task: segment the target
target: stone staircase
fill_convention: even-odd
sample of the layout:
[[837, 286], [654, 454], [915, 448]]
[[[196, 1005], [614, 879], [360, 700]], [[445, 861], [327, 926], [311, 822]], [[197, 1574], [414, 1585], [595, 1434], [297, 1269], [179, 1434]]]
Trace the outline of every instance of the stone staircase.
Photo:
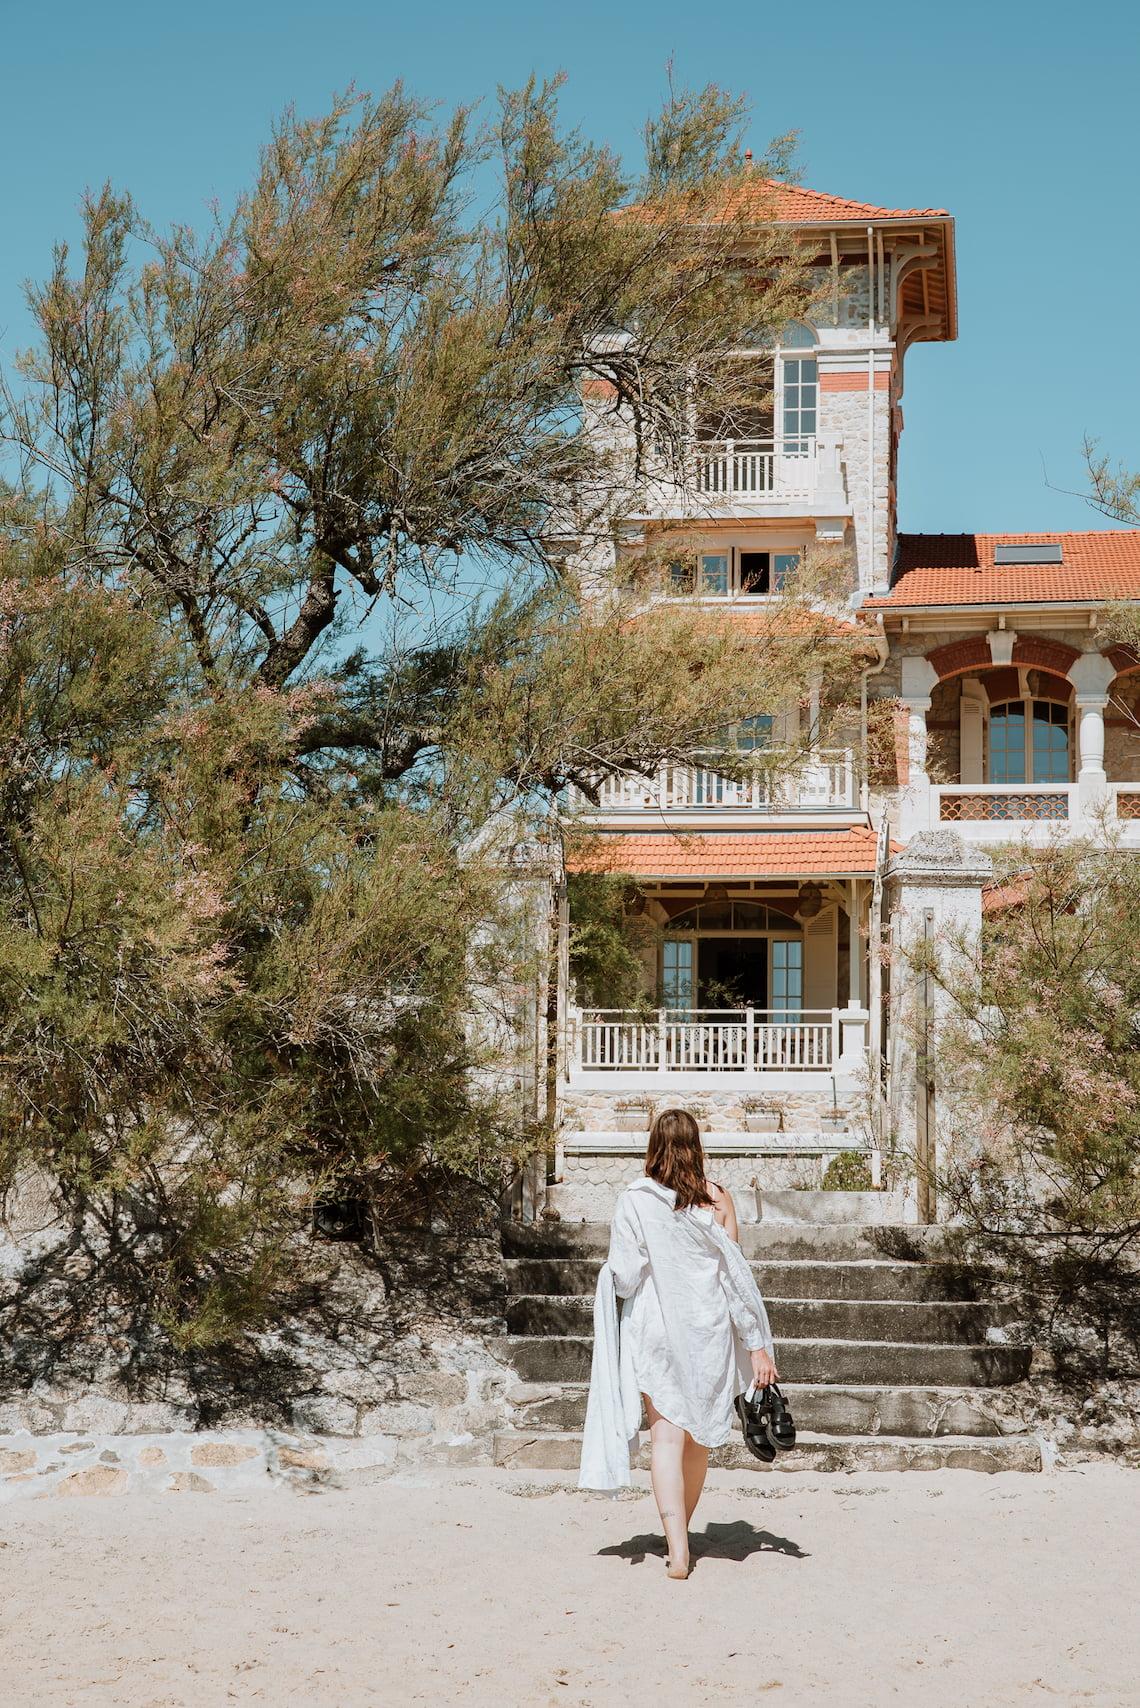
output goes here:
[[[745, 1226], [740, 1236], [769, 1308], [781, 1377], [796, 1420], [800, 1443], [773, 1468], [820, 1470], [961, 1469], [1034, 1471], [1042, 1469], [1040, 1442], [1018, 1420], [1016, 1385], [1027, 1377], [1032, 1350], [1003, 1342], [1003, 1307], [975, 1296], [972, 1282], [938, 1260], [939, 1229], [762, 1223]], [[608, 1226], [588, 1223], [512, 1224], [504, 1226], [504, 1252], [509, 1280], [508, 1347], [517, 1376], [514, 1426], [495, 1437], [495, 1462], [500, 1465], [565, 1470], [578, 1468], [590, 1366], [593, 1290], [608, 1244]], [[710, 1460], [724, 1469], [763, 1470], [737, 1437]], [[640, 1464], [648, 1466], [648, 1440], [643, 1438]]]

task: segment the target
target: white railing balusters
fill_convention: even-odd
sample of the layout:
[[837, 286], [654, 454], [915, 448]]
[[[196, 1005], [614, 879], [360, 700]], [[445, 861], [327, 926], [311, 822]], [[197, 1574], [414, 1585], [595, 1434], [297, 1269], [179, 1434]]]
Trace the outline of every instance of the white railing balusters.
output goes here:
[[773, 783], [767, 769], [760, 762], [748, 767], [744, 776], [727, 776], [715, 766], [719, 756], [709, 752], [706, 761], [689, 765], [664, 763], [652, 778], [618, 776], [605, 779], [600, 785], [598, 809], [586, 808], [603, 812], [635, 811], [646, 809], [791, 811], [855, 807], [855, 773], [851, 749], [822, 751]]
[[839, 1059], [839, 1011], [798, 1011], [795, 1020], [778, 1010], [761, 1011], [750, 1007], [741, 1010], [683, 1011], [659, 1010], [654, 1021], [645, 1016], [624, 1011], [586, 1010], [576, 1019], [577, 1061], [586, 1070], [658, 1072], [683, 1071], [710, 1072], [805, 1071], [827, 1069]]
[[701, 441], [694, 450], [697, 488], [706, 495], [758, 500], [768, 497], [807, 497], [815, 490], [817, 451], [814, 437], [802, 436], [793, 440], [757, 439]]

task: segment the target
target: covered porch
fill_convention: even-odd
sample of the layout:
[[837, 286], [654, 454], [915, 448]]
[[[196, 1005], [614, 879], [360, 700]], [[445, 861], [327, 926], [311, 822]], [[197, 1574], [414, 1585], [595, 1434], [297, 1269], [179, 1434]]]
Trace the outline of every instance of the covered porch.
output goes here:
[[606, 836], [589, 858], [630, 875], [627, 904], [646, 925], [640, 993], [634, 1005], [624, 1008], [589, 1006], [567, 985], [564, 1008], [563, 1078], [569, 1089], [597, 1092], [820, 1092], [832, 1097], [851, 1089], [872, 1043], [871, 996], [875, 973], [868, 954], [878, 837], [867, 825], [796, 833], [655, 833]]

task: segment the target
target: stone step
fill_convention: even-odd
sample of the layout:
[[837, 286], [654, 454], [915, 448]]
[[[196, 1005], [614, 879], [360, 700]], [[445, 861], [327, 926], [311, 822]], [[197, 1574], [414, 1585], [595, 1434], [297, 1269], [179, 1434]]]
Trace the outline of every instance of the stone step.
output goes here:
[[[769, 1297], [766, 1301], [773, 1332], [781, 1351], [792, 1341], [815, 1340], [973, 1345], [987, 1342], [987, 1331], [1001, 1326], [1002, 1314], [1000, 1306], [952, 1301], [791, 1299]], [[586, 1335], [592, 1331], [593, 1301], [588, 1296], [520, 1295], [507, 1300], [507, 1332], [516, 1335]]]
[[[904, 1344], [880, 1341], [801, 1339], [777, 1343], [777, 1360], [783, 1382], [924, 1387], [981, 1387], [1011, 1384], [1027, 1377], [1032, 1349], [1006, 1345]], [[505, 1348], [513, 1368], [523, 1381], [540, 1383], [589, 1380], [592, 1340], [588, 1335], [539, 1336], [508, 1335]]]
[[[819, 1434], [930, 1438], [947, 1435], [991, 1438], [1021, 1431], [1015, 1417], [1003, 1402], [1006, 1390], [997, 1401], [983, 1389], [802, 1384], [786, 1390], [798, 1427]], [[584, 1425], [588, 1387], [584, 1382], [535, 1388], [533, 1396], [515, 1401], [516, 1428], [528, 1432], [580, 1430]]]
[[[742, 1224], [739, 1241], [746, 1256], [760, 1260], [794, 1260], [839, 1261], [884, 1259], [919, 1263], [937, 1257], [946, 1240], [946, 1230], [940, 1226], [765, 1223]], [[605, 1256], [609, 1243], [609, 1224], [594, 1222], [503, 1223], [503, 1252], [508, 1258]]]
[[[983, 1439], [955, 1436], [914, 1440], [852, 1435], [841, 1437], [802, 1432], [794, 1450], [779, 1455], [772, 1466], [760, 1464], [738, 1439], [710, 1453], [710, 1464], [721, 1469], [752, 1472], [775, 1471], [839, 1472], [911, 1470], [930, 1471], [957, 1469], [987, 1472], [1010, 1471], [1034, 1472], [1042, 1470], [1041, 1450], [1036, 1437], [1025, 1435]], [[580, 1462], [581, 1436], [576, 1432], [528, 1433], [524, 1431], [502, 1431], [494, 1438], [494, 1460], [497, 1465], [518, 1468], [576, 1471]], [[649, 1468], [649, 1442], [643, 1441], [636, 1461], [639, 1469]]]
[[[752, 1261], [752, 1269], [763, 1292], [780, 1298], [874, 1300], [967, 1300], [976, 1297], [976, 1283], [949, 1265], [868, 1259], [808, 1260], [766, 1259]], [[579, 1257], [529, 1257], [506, 1259], [508, 1286], [511, 1294], [592, 1294], [602, 1262], [601, 1254]]]

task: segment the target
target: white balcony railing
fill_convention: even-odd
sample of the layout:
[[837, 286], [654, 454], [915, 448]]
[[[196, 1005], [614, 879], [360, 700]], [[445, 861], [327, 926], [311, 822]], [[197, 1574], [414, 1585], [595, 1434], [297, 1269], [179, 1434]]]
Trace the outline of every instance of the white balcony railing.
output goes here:
[[773, 775], [768, 766], [752, 765], [742, 774], [727, 776], [711, 762], [691, 764], [666, 763], [651, 777], [625, 775], [607, 778], [600, 787], [598, 811], [609, 813], [649, 809], [799, 811], [855, 807], [855, 778], [852, 752], [848, 749], [819, 752], [810, 760], [785, 773]]
[[765, 1071], [826, 1071], [838, 1062], [840, 1053], [839, 1010], [784, 1011], [747, 1008], [735, 1010], [659, 1010], [652, 1014], [618, 1010], [587, 1010], [571, 1015], [571, 1061], [583, 1071], [751, 1073]]
[[695, 475], [697, 488], [704, 496], [743, 502], [761, 502], [767, 499], [810, 499], [815, 492], [817, 472], [817, 452], [815, 436], [802, 436], [794, 439], [733, 439], [699, 442], [695, 452]]

